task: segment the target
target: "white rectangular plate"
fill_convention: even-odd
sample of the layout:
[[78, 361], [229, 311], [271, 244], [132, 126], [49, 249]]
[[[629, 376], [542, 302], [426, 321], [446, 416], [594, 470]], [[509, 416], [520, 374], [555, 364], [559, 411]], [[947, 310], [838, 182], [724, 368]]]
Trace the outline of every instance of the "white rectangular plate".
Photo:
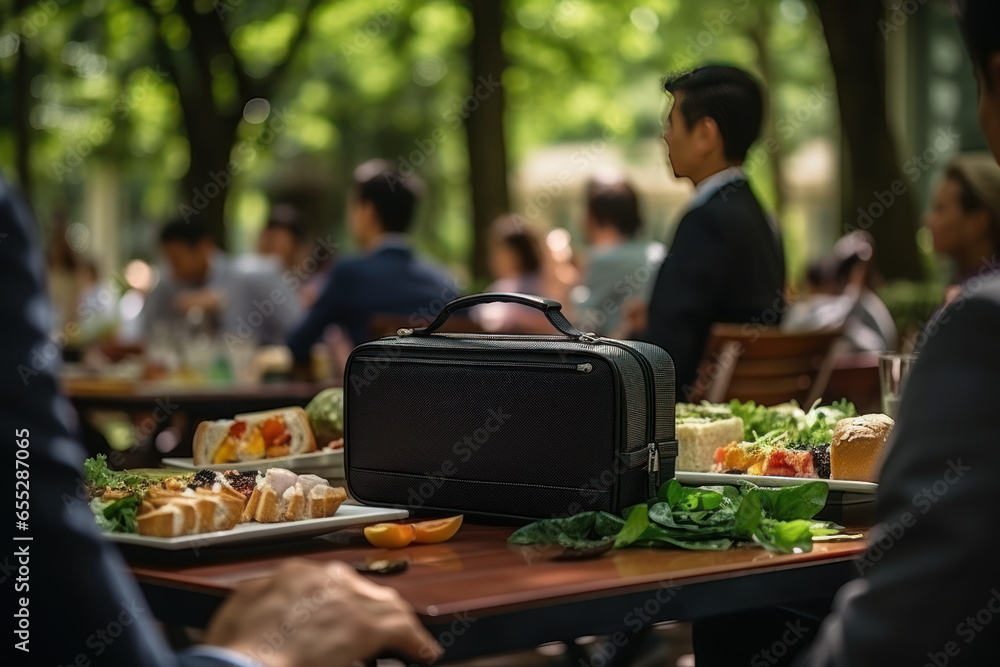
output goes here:
[[677, 471], [674, 476], [681, 484], [696, 485], [707, 485], [730, 484], [737, 480], [744, 480], [763, 487], [780, 487], [800, 485], [807, 482], [819, 481], [827, 484], [831, 490], [873, 495], [877, 492], [878, 484], [869, 482], [858, 481], [772, 476], [763, 476], [739, 474], [713, 473], [682, 471]]
[[408, 511], [398, 509], [369, 507], [357, 505], [342, 504], [333, 517], [274, 523], [263, 523], [251, 522], [237, 525], [232, 530], [168, 538], [119, 533], [104, 533], [108, 539], [117, 543], [174, 551], [219, 545], [262, 544], [284, 538], [297, 538], [319, 535], [352, 526], [402, 519], [408, 517]]
[[222, 471], [228, 470], [247, 471], [262, 471], [275, 467], [285, 468], [297, 473], [314, 473], [340, 470], [340, 474], [335, 476], [343, 477], [344, 453], [342, 448], [335, 450], [324, 450], [302, 454], [234, 463], [195, 465], [192, 457], [178, 458], [162, 458], [162, 466], [190, 470], [208, 469]]

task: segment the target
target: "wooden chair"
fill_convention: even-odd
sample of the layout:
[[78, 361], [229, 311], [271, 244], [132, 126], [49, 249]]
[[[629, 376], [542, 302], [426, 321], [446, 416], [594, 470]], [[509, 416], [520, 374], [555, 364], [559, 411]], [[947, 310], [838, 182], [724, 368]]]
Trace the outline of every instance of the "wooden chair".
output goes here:
[[825, 392], [835, 360], [836, 344], [842, 333], [839, 329], [807, 333], [785, 334], [779, 328], [745, 324], [718, 323], [712, 326], [711, 338], [701, 363], [690, 399], [695, 402], [705, 399], [715, 403], [725, 402], [734, 398], [744, 401], [752, 400], [759, 404], [772, 405], [794, 400], [806, 409]]

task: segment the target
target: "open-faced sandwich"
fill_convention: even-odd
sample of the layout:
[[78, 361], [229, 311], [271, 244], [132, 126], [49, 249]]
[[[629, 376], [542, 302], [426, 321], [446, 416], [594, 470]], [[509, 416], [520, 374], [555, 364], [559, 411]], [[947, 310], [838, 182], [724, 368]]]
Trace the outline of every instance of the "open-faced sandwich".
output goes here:
[[714, 405], [706, 402], [701, 404], [677, 403], [675, 414], [675, 428], [678, 445], [678, 454], [675, 465], [676, 470], [703, 472], [711, 471], [714, 463], [714, 455], [718, 448], [743, 439], [744, 427], [742, 419], [734, 415], [728, 405]]
[[196, 466], [260, 460], [316, 451], [316, 443], [305, 410], [299, 407], [291, 407], [276, 410], [238, 415], [232, 420], [205, 421], [199, 424], [193, 439], [193, 461]]
[[269, 468], [264, 475], [257, 476], [256, 485], [243, 512], [243, 520], [255, 520], [262, 523], [270, 523], [333, 516], [342, 503], [348, 498], [343, 488], [334, 488], [323, 478], [309, 474], [298, 475], [288, 470], [279, 468]]

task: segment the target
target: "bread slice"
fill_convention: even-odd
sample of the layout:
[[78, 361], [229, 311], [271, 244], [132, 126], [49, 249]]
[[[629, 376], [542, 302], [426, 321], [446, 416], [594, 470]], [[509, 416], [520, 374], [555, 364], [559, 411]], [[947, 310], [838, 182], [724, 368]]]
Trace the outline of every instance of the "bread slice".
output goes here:
[[877, 482], [885, 450], [885, 444], [894, 424], [891, 418], [883, 414], [869, 414], [854, 418], [841, 419], [835, 426], [830, 449], [830, 465], [831, 479]]
[[199, 466], [213, 464], [217, 454], [227, 438], [230, 429], [235, 420], [219, 420], [217, 421], [203, 421], [199, 423], [193, 438], [193, 464]]
[[711, 421], [693, 419], [689, 421], [678, 421], [675, 426], [678, 443], [678, 454], [675, 465], [676, 470], [700, 472], [712, 471], [716, 449], [724, 447], [734, 442], [738, 443], [743, 441], [744, 433], [744, 425], [742, 419], [738, 417]]
[[168, 504], [137, 517], [137, 532], [141, 535], [160, 537], [175, 537], [185, 534], [185, 514], [180, 506], [173, 504]]
[[348, 496], [342, 488], [332, 489], [327, 481], [315, 475], [304, 475], [298, 476], [284, 469], [273, 468], [268, 470], [265, 476], [258, 476], [258, 483], [243, 511], [242, 519], [266, 523], [328, 517], [334, 514]]
[[346, 491], [341, 487], [332, 487], [328, 485], [317, 486], [310, 490], [307, 501], [307, 518], [320, 518], [333, 516], [347, 497]]

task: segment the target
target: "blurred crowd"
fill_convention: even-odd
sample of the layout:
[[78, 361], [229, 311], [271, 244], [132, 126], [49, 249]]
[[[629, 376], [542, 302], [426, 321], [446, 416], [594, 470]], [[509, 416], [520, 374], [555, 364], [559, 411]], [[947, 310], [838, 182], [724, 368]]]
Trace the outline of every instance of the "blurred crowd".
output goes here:
[[[101, 275], [95, 260], [73, 249], [63, 226], [49, 249], [49, 282], [67, 358], [94, 367], [122, 364], [136, 377], [248, 382], [269, 376], [338, 380], [351, 347], [403, 327], [426, 326], [446, 302], [464, 293], [453, 275], [415, 251], [409, 235], [425, 188], [416, 174], [402, 175], [390, 161], [372, 160], [357, 167], [350, 187], [348, 231], [359, 251], [351, 255], [339, 253], [330, 236], [310, 234], [298, 209], [287, 203], [274, 204], [251, 253], [233, 257], [220, 250], [197, 217], [167, 222], [159, 231], [158, 266], [134, 260], [114, 283]], [[679, 375], [692, 372], [705, 345], [705, 330], [685, 336], [657, 333], [683, 319], [759, 322], [759, 307], [753, 317], [721, 302], [702, 287], [730, 273], [681, 226], [671, 243], [648, 238], [639, 194], [622, 171], [596, 172], [586, 185], [582, 238], [573, 239], [567, 229], [545, 229], [513, 212], [496, 218], [489, 231], [488, 263], [491, 279], [485, 291], [526, 293], [557, 299], [577, 328], [603, 336], [648, 339], [667, 347], [679, 364]], [[776, 290], [774, 323], [789, 333], [837, 329], [843, 333], [843, 352], [897, 351], [900, 341], [892, 316], [876, 291], [883, 285], [875, 264], [876, 249], [870, 233], [856, 230], [840, 239], [829, 253], [809, 263], [805, 288], [789, 298], [778, 226], [770, 221], [777, 239], [777, 255], [761, 263], [773, 268], [756, 289], [758, 302]], [[956, 285], [982, 269], [982, 257], [993, 257], [1000, 246], [1000, 168], [986, 153], [958, 155], [943, 173], [924, 221], [937, 253], [953, 261]], [[547, 333], [553, 331], [541, 312], [513, 303], [488, 303], [459, 314], [453, 326], [473, 331]], [[740, 176], [732, 167], [701, 181], [692, 199], [692, 209], [710, 199], [713, 188], [733, 189]], [[685, 168], [683, 150], [674, 130], [671, 157], [674, 171]], [[738, 292], [742, 278], [729, 276], [723, 289]], [[666, 271], [682, 274], [661, 277], [661, 266], [669, 255]], [[659, 306], [649, 307], [659, 281]]]

